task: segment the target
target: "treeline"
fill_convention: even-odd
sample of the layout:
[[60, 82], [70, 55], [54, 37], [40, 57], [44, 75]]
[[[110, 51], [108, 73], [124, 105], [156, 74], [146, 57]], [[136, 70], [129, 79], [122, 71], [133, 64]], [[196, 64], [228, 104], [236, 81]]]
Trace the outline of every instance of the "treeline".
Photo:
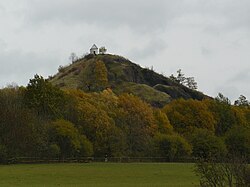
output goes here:
[[250, 151], [250, 107], [238, 99], [237, 105], [229, 104], [228, 99], [221, 95], [214, 99], [207, 99], [202, 101], [178, 99], [173, 101], [161, 109], [152, 107], [137, 97], [130, 94], [115, 95], [109, 88], [103, 91], [87, 93], [79, 90], [62, 90], [53, 86], [41, 76], [35, 75], [26, 87], [8, 87], [0, 90], [0, 162], [6, 162], [8, 158], [23, 157], [57, 158], [62, 159], [73, 157], [82, 157], [89, 156], [102, 157], [106, 156], [111, 157], [166, 157], [168, 161], [174, 161], [182, 159], [189, 159], [195, 157], [219, 157], [223, 155], [231, 154], [243, 156], [249, 159]]

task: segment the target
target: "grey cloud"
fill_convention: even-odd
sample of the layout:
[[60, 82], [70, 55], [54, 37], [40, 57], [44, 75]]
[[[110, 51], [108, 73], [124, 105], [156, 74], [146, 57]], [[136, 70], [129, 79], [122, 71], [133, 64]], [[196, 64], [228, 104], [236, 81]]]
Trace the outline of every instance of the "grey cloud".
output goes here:
[[191, 27], [196, 26], [203, 29], [206, 32], [210, 32], [214, 34], [222, 33], [223, 34], [232, 30], [239, 29], [250, 29], [250, 18], [249, 14], [250, 10], [250, 1], [248, 0], [191, 0], [185, 0], [180, 7], [181, 11], [178, 16], [178, 18], [186, 18], [191, 17], [189, 23]]
[[0, 39], [0, 50], [2, 51], [6, 49], [7, 45], [7, 43], [2, 39]]
[[5, 10], [3, 6], [0, 4], [0, 11], [1, 13]]
[[137, 29], [141, 31], [146, 32], [150, 30], [164, 29], [168, 21], [177, 16], [176, 11], [181, 4], [182, 0], [171, 1], [169, 0], [147, 0], [149, 1], [141, 0], [129, 0], [125, 1], [111, 0], [102, 1], [98, 0], [87, 0], [83, 1], [79, 0], [75, 0], [71, 1], [67, 0], [53, 1], [44, 0], [42, 1], [36, 1], [30, 5], [29, 9], [32, 10], [28, 15], [28, 19], [33, 23], [38, 23], [47, 24], [50, 22], [61, 22], [69, 24], [85, 23], [90, 24], [96, 24], [100, 26], [105, 26], [113, 28], [118, 27], [122, 25], [127, 25], [132, 28]]
[[[238, 89], [242, 94], [250, 92], [248, 84], [249, 80], [249, 56], [250, 0], [125, 0], [41, 0], [1, 0], [0, 5], [0, 22], [5, 26], [0, 31], [1, 36], [4, 40], [0, 41], [0, 85], [14, 81], [27, 82], [36, 72], [43, 75], [54, 74], [60, 64], [65, 64], [62, 59], [72, 51], [81, 53], [89, 48], [93, 43], [105, 45], [110, 53], [119, 54], [131, 59], [143, 66], [154, 65], [156, 69], [166, 68], [165, 72], [170, 72], [170, 68], [188, 70], [203, 83], [199, 87], [206, 93], [212, 93], [215, 89], [219, 92], [226, 92], [233, 96], [238, 94]], [[242, 73], [232, 75], [237, 71]], [[206, 82], [210, 82], [209, 87]], [[244, 68], [248, 70], [243, 72]], [[221, 87], [218, 85], [227, 85]]]
[[[45, 76], [45, 77], [56, 72], [56, 67], [57, 69], [55, 62], [59, 60], [49, 55], [44, 57], [33, 53], [23, 53], [20, 51], [1, 51], [0, 54], [0, 66], [1, 64], [0, 73], [0, 85], [4, 86], [5, 85], [9, 83], [15, 82], [20, 85], [25, 85], [27, 84], [29, 79], [33, 77], [34, 74], [39, 74]], [[55, 64], [53, 65], [50, 64]]]
[[249, 84], [250, 76], [250, 68], [246, 69], [245, 69], [235, 75], [227, 81], [228, 83], [232, 82], [237, 83], [245, 83]]
[[135, 57], [135, 59], [142, 59], [142, 60], [148, 57], [153, 57], [158, 54], [165, 50], [167, 48], [167, 44], [163, 39], [155, 38], [151, 40], [145, 45], [141, 46], [141, 48], [140, 49], [136, 48], [137, 49], [130, 49], [132, 50], [128, 53], [130, 57], [131, 56]]
[[207, 56], [211, 56], [213, 54], [213, 50], [211, 48], [205, 47], [203, 47], [205, 46], [201, 47], [201, 51], [202, 55]]
[[250, 78], [250, 68], [246, 69], [245, 69], [233, 75], [232, 76], [232, 77], [227, 79], [223, 85], [225, 86], [218, 87], [216, 91], [221, 92], [222, 89], [224, 93], [224, 94], [229, 97], [234, 99], [235, 101], [240, 95], [244, 95], [248, 98], [250, 98], [249, 82]]

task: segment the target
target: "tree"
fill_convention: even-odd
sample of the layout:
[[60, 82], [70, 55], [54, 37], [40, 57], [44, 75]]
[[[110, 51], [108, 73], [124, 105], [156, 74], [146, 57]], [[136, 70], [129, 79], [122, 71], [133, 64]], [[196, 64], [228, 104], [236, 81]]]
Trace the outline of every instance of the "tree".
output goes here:
[[24, 103], [23, 88], [14, 87], [12, 88], [7, 88], [0, 90], [0, 145], [4, 146], [9, 157], [20, 156], [29, 156], [33, 154], [39, 154], [36, 150], [37, 147], [40, 147], [39, 140], [42, 136], [37, 132], [39, 123], [40, 123], [33, 111], [27, 107]]
[[229, 131], [228, 131], [225, 137], [225, 142], [227, 146], [228, 150], [231, 155], [235, 155], [238, 157], [243, 157], [249, 159], [250, 159], [250, 129], [246, 127], [245, 127], [236, 126]]
[[250, 105], [250, 103], [244, 95], [240, 95], [238, 99], [238, 101], [237, 99], [234, 103], [234, 105], [238, 106], [249, 107]]
[[185, 79], [183, 72], [182, 74], [181, 70], [180, 68], [177, 72], [177, 74], [176, 81], [177, 79], [178, 83], [183, 84], [185, 83], [186, 77]]
[[159, 156], [167, 158], [168, 161], [178, 161], [178, 159], [185, 158], [186, 156], [190, 156], [192, 150], [190, 144], [182, 137], [176, 134], [170, 135], [157, 134], [154, 138], [155, 140], [155, 145], [159, 154]]
[[104, 46], [99, 48], [99, 52], [100, 54], [104, 54], [108, 51], [107, 50]]
[[79, 132], [75, 126], [71, 122], [64, 120], [60, 119], [62, 120], [57, 120], [52, 122], [49, 127], [50, 131], [50, 138], [51, 138], [50, 142], [59, 146], [60, 148], [60, 155], [62, 159], [64, 159], [68, 157], [75, 156], [80, 153], [81, 149], [83, 154], [82, 156], [89, 156], [91, 147], [91, 145], [87, 138], [82, 135], [79, 134]]
[[101, 91], [107, 86], [108, 82], [107, 73], [107, 69], [105, 65], [102, 61], [91, 61], [86, 67], [83, 73], [83, 82], [86, 86], [88, 91]]
[[127, 156], [145, 156], [149, 152], [151, 148], [150, 146], [152, 142], [154, 134], [156, 133], [157, 128], [152, 109], [149, 105], [141, 100], [137, 97], [130, 94], [124, 94], [119, 97], [119, 107], [117, 110], [117, 117], [118, 125], [125, 133], [128, 147], [127, 152]]
[[230, 102], [229, 98], [225, 97], [222, 93], [218, 93], [218, 95], [215, 99], [217, 102], [222, 103], [229, 105], [231, 105], [231, 100]]
[[25, 95], [24, 96], [27, 106], [35, 110], [38, 114], [48, 118], [53, 118], [57, 117], [57, 118], [62, 116], [63, 111], [62, 109], [65, 103], [65, 99], [64, 92], [59, 89], [46, 80], [41, 76], [37, 75], [35, 75], [33, 79], [30, 79], [30, 81], [25, 91]]
[[80, 149], [78, 153], [78, 156], [82, 156], [80, 157], [85, 156], [85, 157], [88, 156], [92, 156], [94, 152], [92, 151], [94, 151], [93, 148], [93, 144], [89, 141], [85, 135], [81, 135], [80, 138], [80, 145], [81, 145]]
[[177, 77], [176, 77], [172, 74], [169, 78], [173, 81], [181, 84], [193, 90], [196, 90], [197, 88], [197, 83], [194, 79], [194, 77], [187, 77], [187, 79], [184, 75], [184, 72], [183, 74], [180, 68], [177, 72]]
[[189, 88], [193, 90], [197, 90], [197, 83], [194, 79], [194, 77], [188, 77], [187, 79], [186, 77], [185, 84], [188, 88]]
[[178, 99], [173, 101], [167, 105], [163, 108], [163, 112], [167, 114], [169, 120], [171, 125], [173, 126], [175, 131], [182, 134], [187, 134], [198, 128], [206, 129], [212, 132], [214, 132], [216, 122], [213, 115], [208, 109], [207, 105], [203, 102], [191, 99], [187, 100], [182, 99]]
[[215, 127], [215, 134], [219, 136], [223, 136], [231, 127], [237, 124], [239, 125], [243, 123], [244, 122], [240, 122], [239, 113], [237, 109], [233, 109], [231, 105], [228, 104], [228, 99], [221, 95], [216, 99], [215, 100], [207, 99], [203, 101], [202, 102], [206, 104], [209, 110], [213, 115], [216, 122]]
[[109, 103], [104, 101], [106, 101], [102, 93], [85, 93], [79, 90], [75, 91], [69, 91], [68, 93], [74, 99], [73, 103], [76, 103], [75, 108], [73, 110], [72, 117], [70, 114], [69, 120], [75, 123], [78, 128], [81, 134], [83, 134], [93, 143], [94, 155], [97, 156], [102, 156], [106, 155], [113, 156], [118, 156], [123, 154], [125, 147], [123, 143], [125, 142], [123, 133], [115, 124], [114, 119], [109, 116], [109, 112], [114, 114], [115, 111], [111, 111], [112, 107], [106, 106], [104, 105]]
[[218, 159], [198, 159], [198, 160], [195, 165], [195, 172], [200, 178], [200, 186], [203, 187], [237, 187], [242, 186], [247, 187], [250, 185], [249, 176], [250, 178], [249, 168], [247, 162], [243, 159], [239, 157], [234, 157], [226, 156]]
[[73, 63], [79, 58], [77, 56], [73, 51], [70, 55], [69, 60]]
[[0, 144], [0, 163], [6, 163], [7, 161], [8, 156], [6, 147], [5, 146]]
[[154, 109], [154, 117], [158, 128], [158, 132], [165, 134], [171, 134], [173, 131], [173, 126], [171, 125], [169, 120], [166, 114], [159, 109]]
[[177, 82], [179, 81], [177, 79], [172, 73], [170, 77], [169, 77], [172, 81]]
[[214, 135], [210, 132], [204, 129], [200, 129], [193, 132], [189, 137], [191, 143], [193, 148], [193, 156], [197, 158], [208, 159], [212, 158], [212, 159], [216, 158], [220, 158], [226, 155], [227, 150], [225, 145], [223, 141], [219, 138]]
[[108, 82], [107, 73], [107, 69], [105, 65], [102, 61], [97, 61], [95, 64], [95, 71], [94, 69], [95, 77], [95, 86], [100, 89], [102, 90], [107, 86]]

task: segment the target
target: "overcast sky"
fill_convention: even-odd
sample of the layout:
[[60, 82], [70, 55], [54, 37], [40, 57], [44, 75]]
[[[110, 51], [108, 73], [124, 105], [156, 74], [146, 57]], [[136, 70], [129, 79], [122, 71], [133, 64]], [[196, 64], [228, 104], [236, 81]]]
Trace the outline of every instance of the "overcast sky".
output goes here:
[[155, 70], [168, 76], [176, 73], [177, 69], [182, 69], [186, 76], [194, 76], [198, 84], [199, 90], [213, 97], [221, 92], [233, 101], [242, 93], [250, 100], [250, 0], [0, 0], [0, 86], [3, 87], [10, 83], [14, 82], [20, 85], [26, 85], [35, 74], [39, 74], [45, 77], [55, 74], [59, 65], [67, 65], [69, 62], [68, 57], [72, 51], [80, 56], [88, 51], [94, 42], [98, 47], [105, 46], [109, 53], [121, 55], [144, 67], [149, 67], [153, 66]]

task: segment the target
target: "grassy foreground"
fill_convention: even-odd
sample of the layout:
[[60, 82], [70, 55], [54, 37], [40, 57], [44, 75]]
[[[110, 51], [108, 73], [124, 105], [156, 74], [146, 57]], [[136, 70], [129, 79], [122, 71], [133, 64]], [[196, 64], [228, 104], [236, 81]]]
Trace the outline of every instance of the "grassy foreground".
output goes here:
[[82, 164], [42, 164], [20, 165], [12, 165], [0, 166], [0, 186], [45, 186], [43, 187], [52, 186], [70, 186], [74, 187], [83, 186], [91, 186], [95, 187], [108, 186], [116, 186], [120, 187], [139, 186], [143, 187], [147, 186], [154, 187], [158, 186], [181, 187], [191, 187], [198, 185], [198, 178], [192, 173], [194, 164], [172, 163], [84, 163]]

